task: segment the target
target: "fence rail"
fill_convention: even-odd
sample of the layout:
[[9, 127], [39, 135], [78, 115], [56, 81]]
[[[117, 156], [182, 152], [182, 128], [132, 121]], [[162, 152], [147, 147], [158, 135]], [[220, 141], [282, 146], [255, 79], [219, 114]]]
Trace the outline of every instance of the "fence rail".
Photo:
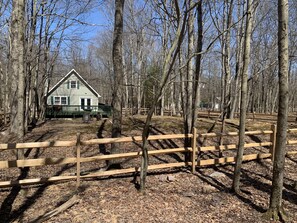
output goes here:
[[[81, 157], [81, 146], [87, 146], [105, 144], [139, 142], [143, 140], [141, 136], [114, 138], [95, 139], [87, 140], [81, 140], [79, 134], [76, 140], [70, 141], [55, 141], [22, 143], [0, 144], [0, 150], [43, 148], [59, 147], [76, 148], [76, 157], [49, 158], [51, 157], [19, 160], [8, 160], [0, 161], [0, 169], [30, 167], [53, 165], [63, 165], [72, 163], [76, 164], [76, 175], [64, 176], [55, 176], [47, 178], [26, 179], [6, 181], [0, 181], [0, 187], [6, 187], [16, 185], [20, 185], [35, 184], [67, 180], [76, 180], [78, 187], [81, 179], [113, 175], [140, 172], [140, 166], [131, 167], [124, 169], [103, 171], [84, 175], [80, 175], [80, 167], [81, 163], [97, 161], [102, 161], [117, 159], [127, 159], [141, 157], [142, 151], [121, 153], [115, 154], [101, 155], [85, 157]], [[183, 139], [187, 138], [192, 139], [192, 143], [191, 147], [187, 147], [171, 148], [155, 150], [149, 150], [148, 155], [160, 155], [178, 153], [189, 153], [191, 158], [189, 161], [178, 162], [149, 165], [148, 170], [153, 170], [177, 167], [191, 167], [194, 172], [196, 167], [210, 165], [231, 163], [235, 162], [235, 157], [221, 157], [209, 159], [202, 159], [197, 154], [204, 152], [232, 150], [237, 149], [237, 144], [216, 145], [198, 146], [197, 142], [199, 138], [226, 137], [231, 137], [238, 136], [238, 132], [216, 133], [198, 133], [195, 127], [192, 134], [151, 135], [148, 139], [150, 141], [162, 140]], [[248, 136], [257, 135], [269, 135], [270, 139], [267, 141], [244, 144], [244, 148], [261, 147], [269, 148], [269, 153], [265, 152], [261, 153], [244, 155], [242, 160], [247, 161], [266, 158], [273, 158], [275, 144], [276, 126], [272, 125], [271, 130], [257, 131], [248, 131], [244, 133]], [[287, 140], [287, 145], [297, 145], [297, 140]], [[289, 129], [288, 134], [296, 133], [297, 129]], [[290, 151], [286, 154], [295, 155], [297, 151]]]
[[[277, 113], [272, 113], [267, 114], [263, 113], [257, 113], [253, 112], [255, 113], [247, 113], [247, 118], [250, 119], [257, 120], [255, 119], [264, 120], [276, 120], [277, 118]], [[134, 108], [123, 108], [122, 113], [125, 115], [130, 115], [137, 114], [146, 115], [149, 109], [150, 108], [138, 108], [140, 109]], [[198, 117], [209, 118], [217, 118], [221, 115], [221, 111], [203, 110], [199, 110], [198, 113]], [[164, 109], [163, 113], [168, 116], [172, 116], [175, 114], [179, 116], [182, 115], [182, 111], [178, 111], [174, 112], [173, 111], [172, 109]], [[291, 114], [288, 117], [290, 122], [294, 121], [297, 121], [297, 115]], [[235, 117], [239, 117], [240, 112], [239, 114], [237, 111], [234, 115]], [[159, 113], [156, 110], [155, 113]]]
[[[277, 113], [269, 114], [259, 113], [255, 113], [255, 112], [253, 113], [247, 113], [247, 119], [258, 120], [263, 120], [272, 121], [270, 120], [276, 121], [277, 117]], [[217, 118], [220, 116], [221, 112], [216, 111], [212, 111], [208, 110], [209, 111], [199, 111], [198, 113], [198, 117], [209, 118]], [[288, 115], [288, 121], [293, 122], [297, 121], [297, 116], [293, 114], [289, 114], [291, 115]], [[235, 113], [234, 115], [235, 117], [239, 117], [240, 113]]]

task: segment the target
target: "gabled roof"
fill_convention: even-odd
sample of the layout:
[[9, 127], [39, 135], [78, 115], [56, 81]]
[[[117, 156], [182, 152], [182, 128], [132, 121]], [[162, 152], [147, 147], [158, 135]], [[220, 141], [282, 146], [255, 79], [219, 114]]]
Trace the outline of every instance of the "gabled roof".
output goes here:
[[52, 93], [64, 82], [73, 74], [88, 88], [92, 93], [98, 97], [101, 97], [97, 91], [88, 84], [86, 80], [79, 75], [75, 70], [76, 69], [72, 69], [69, 73], [62, 78], [59, 82], [50, 89], [47, 95], [48, 96]]

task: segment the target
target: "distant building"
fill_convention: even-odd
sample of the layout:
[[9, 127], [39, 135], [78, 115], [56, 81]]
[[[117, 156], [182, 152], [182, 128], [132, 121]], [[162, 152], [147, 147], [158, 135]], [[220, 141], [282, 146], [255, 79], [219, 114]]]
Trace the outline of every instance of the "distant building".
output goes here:
[[99, 98], [101, 97], [97, 91], [81, 76], [73, 69], [69, 73], [64, 76], [61, 80], [50, 89], [47, 95], [47, 102], [46, 117], [50, 118], [55, 117], [76, 117], [83, 116], [84, 112], [88, 111], [93, 115], [111, 116], [111, 107], [103, 104], [99, 104]]
[[64, 76], [59, 82], [50, 89], [47, 95], [47, 105], [56, 106], [69, 106], [69, 110], [81, 111], [88, 110], [96, 109], [98, 105], [99, 99], [101, 97], [97, 91], [91, 86], [73, 69], [69, 73]]

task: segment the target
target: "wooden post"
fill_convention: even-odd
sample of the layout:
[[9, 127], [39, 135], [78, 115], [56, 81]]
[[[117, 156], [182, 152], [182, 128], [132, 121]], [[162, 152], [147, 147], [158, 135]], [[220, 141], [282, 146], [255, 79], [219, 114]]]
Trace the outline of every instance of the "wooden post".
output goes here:
[[197, 144], [197, 130], [194, 126], [193, 130], [192, 145], [192, 171], [194, 174], [196, 165], [196, 160]]
[[76, 171], [77, 179], [76, 188], [78, 189], [80, 185], [80, 161], [81, 153], [80, 155], [81, 150], [80, 152], [81, 147], [80, 144], [81, 144], [80, 133], [78, 133], [77, 136], [76, 146], [77, 154], [76, 160], [77, 162], [77, 167]]
[[271, 157], [272, 163], [274, 160], [275, 149], [276, 143], [276, 138], [277, 126], [276, 124], [272, 124], [271, 127], [272, 132], [273, 132], [270, 136], [270, 140], [272, 143], [271, 147], [270, 148]]
[[253, 112], [253, 121], [255, 121], [255, 112]]
[[210, 117], [210, 110], [208, 110], [208, 120]]

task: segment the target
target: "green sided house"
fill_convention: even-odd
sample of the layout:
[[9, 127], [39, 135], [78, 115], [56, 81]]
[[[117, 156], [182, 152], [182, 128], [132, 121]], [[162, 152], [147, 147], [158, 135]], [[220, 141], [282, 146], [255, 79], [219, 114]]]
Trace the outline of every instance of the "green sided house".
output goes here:
[[91, 86], [87, 83], [85, 79], [81, 76], [73, 69], [65, 76], [55, 85], [50, 89], [47, 95], [47, 104], [46, 117], [50, 118], [55, 117], [77, 117], [82, 116], [86, 112], [91, 112], [91, 115], [98, 115], [96, 114], [106, 115], [106, 109], [104, 105], [99, 106], [99, 98], [101, 97], [97, 91]]

